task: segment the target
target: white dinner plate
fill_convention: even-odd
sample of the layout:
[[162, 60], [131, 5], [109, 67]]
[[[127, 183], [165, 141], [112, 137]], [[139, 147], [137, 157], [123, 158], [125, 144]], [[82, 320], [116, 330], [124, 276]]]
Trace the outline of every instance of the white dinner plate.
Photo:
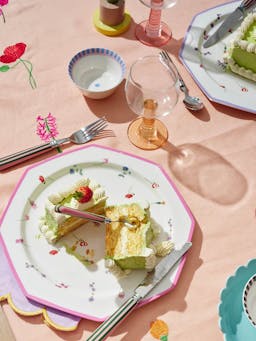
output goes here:
[[235, 108], [253, 113], [256, 113], [256, 95], [255, 97], [256, 86], [255, 82], [246, 79], [227, 70], [224, 61], [224, 54], [230, 41], [234, 37], [235, 32], [228, 33], [226, 37], [214, 45], [208, 48], [204, 48], [203, 44], [212, 33], [213, 34], [223, 21], [238, 5], [241, 1], [234, 1], [209, 9], [198, 14], [194, 17], [186, 33], [179, 55], [181, 60], [192, 76], [200, 88], [211, 101]]
[[[95, 180], [103, 186], [108, 197], [107, 204], [118, 204], [136, 202], [146, 199], [150, 203], [152, 219], [159, 227], [161, 232], [158, 240], [172, 239], [176, 245], [180, 245], [192, 238], [194, 223], [192, 216], [185, 202], [164, 170], [158, 165], [147, 160], [119, 151], [95, 145], [91, 145], [61, 154], [28, 168], [20, 180], [9, 202], [0, 222], [2, 243], [15, 275], [26, 296], [35, 301], [71, 314], [98, 321], [102, 321], [119, 307], [126, 299], [132, 295], [134, 289], [145, 276], [145, 270], [135, 270], [122, 279], [118, 278], [105, 267], [104, 256], [104, 226], [100, 224], [88, 223], [71, 234], [55, 246], [49, 244], [40, 232], [39, 225], [39, 219], [43, 215], [46, 199], [50, 194], [55, 193], [72, 184], [82, 177], [89, 177]], [[185, 261], [184, 257], [141, 304], [147, 303], [168, 292], [176, 285]], [[67, 252], [64, 243], [83, 257], [83, 262]]]

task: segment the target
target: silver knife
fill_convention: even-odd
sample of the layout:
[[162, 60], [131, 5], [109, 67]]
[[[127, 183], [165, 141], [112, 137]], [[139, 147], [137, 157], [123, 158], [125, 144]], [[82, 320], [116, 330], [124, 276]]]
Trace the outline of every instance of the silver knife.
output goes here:
[[230, 30], [235, 28], [239, 26], [240, 22], [243, 20], [246, 15], [248, 10], [253, 8], [256, 4], [256, 0], [243, 0], [239, 6], [226, 18], [222, 24], [213, 35], [209, 37], [203, 45], [204, 48], [207, 48], [213, 45], [222, 39]]
[[175, 265], [191, 246], [192, 244], [191, 242], [187, 242], [179, 249], [173, 250], [170, 254], [163, 258], [153, 271], [149, 273], [142, 282], [138, 286], [135, 290], [133, 295], [126, 301], [106, 320], [96, 329], [86, 341], [100, 341], [104, 340], [111, 331], [126, 317], [139, 302], [142, 299], [156, 286], [171, 269]]

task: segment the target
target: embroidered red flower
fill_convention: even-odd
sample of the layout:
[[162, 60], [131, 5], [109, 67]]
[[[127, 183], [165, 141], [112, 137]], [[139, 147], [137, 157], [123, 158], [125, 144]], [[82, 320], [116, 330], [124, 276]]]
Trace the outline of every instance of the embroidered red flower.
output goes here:
[[[31, 62], [27, 60], [21, 58], [21, 57], [24, 53], [26, 49], [26, 44], [22, 42], [14, 45], [11, 45], [5, 48], [3, 53], [0, 57], [0, 62], [4, 63], [5, 65], [0, 66], [0, 72], [6, 72], [14, 68], [19, 64], [22, 63], [29, 75], [29, 82], [33, 90], [34, 89], [35, 89], [37, 85], [35, 80], [32, 74], [33, 67]], [[15, 64], [11, 66], [10, 66], [6, 64], [14, 63], [12, 62], [16, 62]]]
[[26, 44], [22, 43], [17, 43], [17, 44], [9, 46], [4, 49], [4, 54], [0, 56], [0, 60], [1, 62], [6, 64], [14, 62], [21, 57], [24, 53], [26, 48]]

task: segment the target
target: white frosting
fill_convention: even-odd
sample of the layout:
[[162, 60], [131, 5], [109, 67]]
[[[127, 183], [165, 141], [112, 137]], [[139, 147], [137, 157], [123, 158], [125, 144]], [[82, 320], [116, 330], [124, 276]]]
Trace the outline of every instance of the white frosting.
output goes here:
[[166, 240], [161, 242], [156, 245], [156, 255], [160, 257], [163, 257], [169, 254], [174, 248], [174, 243], [170, 240]]
[[118, 278], [122, 278], [128, 275], [131, 271], [130, 269], [123, 270], [116, 264], [114, 260], [110, 259], [106, 259], [105, 262], [105, 267], [108, 268], [113, 275]]
[[156, 260], [157, 260], [154, 250], [151, 248], [147, 248], [146, 250], [148, 254], [145, 257], [145, 269], [150, 270], [154, 269], [156, 265]]
[[250, 53], [254, 53], [255, 51], [255, 49], [256, 45], [253, 43], [249, 43], [247, 46], [247, 51]]
[[39, 226], [40, 230], [44, 235], [48, 242], [53, 243], [56, 238], [54, 231], [50, 230], [46, 224], [45, 223], [45, 222], [44, 218], [41, 218]]
[[[228, 51], [224, 57], [224, 59], [232, 71], [242, 76], [251, 80], [256, 81], [256, 75], [253, 71], [240, 66], [236, 63], [232, 57], [232, 51], [234, 47], [240, 47], [241, 49], [250, 53], [256, 54], [256, 44], [244, 40], [244, 35], [247, 31], [251, 24], [256, 21], [256, 13], [249, 13], [246, 18], [245, 18], [237, 31], [237, 34], [235, 38], [230, 44]], [[254, 32], [253, 35], [255, 34], [256, 36], [256, 32]]]
[[[60, 203], [60, 202], [71, 194], [75, 193], [79, 187], [83, 186], [87, 186], [93, 191], [93, 195], [89, 202], [81, 203], [74, 198], [71, 198], [70, 202], [66, 203], [65, 206], [76, 209], [81, 210], [86, 210], [94, 206], [99, 203], [103, 200], [106, 200], [105, 190], [96, 182], [88, 178], [84, 178], [79, 180], [75, 184], [60, 192], [49, 196], [46, 202], [45, 207], [49, 212], [58, 225], [64, 222], [64, 221], [71, 216], [55, 212], [55, 206]], [[43, 216], [40, 221], [40, 229], [41, 231], [49, 242], [53, 242], [56, 238], [55, 231], [51, 230], [45, 222], [45, 218]]]

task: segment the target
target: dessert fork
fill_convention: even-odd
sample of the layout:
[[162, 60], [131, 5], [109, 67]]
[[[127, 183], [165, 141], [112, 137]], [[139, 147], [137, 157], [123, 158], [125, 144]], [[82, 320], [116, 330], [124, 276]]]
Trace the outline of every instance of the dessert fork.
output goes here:
[[115, 220], [115, 221], [108, 218], [103, 215], [101, 215], [93, 213], [87, 211], [83, 211], [76, 209], [71, 208], [63, 205], [56, 205], [55, 208], [55, 212], [72, 216], [96, 222], [99, 222], [107, 224], [115, 222], [123, 223], [125, 225], [130, 229], [136, 228], [139, 224], [139, 221], [136, 219], [130, 219], [129, 217], [120, 219], [121, 220]]
[[86, 126], [75, 132], [68, 137], [56, 140], [53, 140], [47, 143], [24, 150], [10, 155], [2, 158], [0, 158], [0, 170], [8, 168], [14, 165], [22, 162], [47, 151], [57, 147], [65, 143], [70, 142], [77, 144], [83, 144], [88, 142], [96, 136], [107, 126], [107, 122], [104, 116], [94, 122]]

